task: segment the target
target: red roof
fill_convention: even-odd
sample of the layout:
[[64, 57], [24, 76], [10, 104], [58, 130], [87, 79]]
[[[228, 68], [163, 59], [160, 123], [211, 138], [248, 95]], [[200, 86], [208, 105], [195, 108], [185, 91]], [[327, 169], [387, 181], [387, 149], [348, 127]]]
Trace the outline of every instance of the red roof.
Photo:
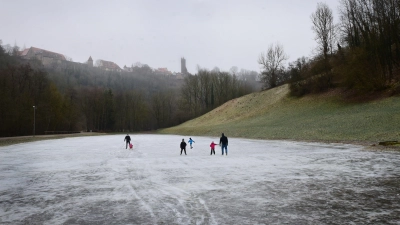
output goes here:
[[158, 71], [163, 72], [169, 72], [167, 68], [158, 68]]
[[34, 47], [30, 47], [32, 48], [26, 49], [21, 53], [21, 56], [26, 56], [30, 50], [35, 55], [40, 55], [45, 56], [51, 58], [62, 60], [66, 60], [65, 56], [59, 53], [57, 53], [42, 49]]
[[20, 54], [21, 56], [25, 56], [28, 52], [30, 49], [31, 48], [28, 48], [20, 52]]

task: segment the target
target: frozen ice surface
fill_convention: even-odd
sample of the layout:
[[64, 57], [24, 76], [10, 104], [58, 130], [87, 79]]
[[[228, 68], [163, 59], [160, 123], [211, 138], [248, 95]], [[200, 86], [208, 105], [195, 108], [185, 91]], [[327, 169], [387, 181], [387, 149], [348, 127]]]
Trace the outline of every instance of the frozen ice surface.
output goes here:
[[267, 141], [229, 138], [228, 156], [222, 156], [220, 148], [216, 147], [216, 155], [210, 156], [210, 141], [219, 142], [219, 137], [194, 137], [193, 149], [187, 148], [187, 155], [180, 155], [179, 143], [183, 137], [187, 141], [189, 137], [173, 135], [131, 135], [134, 148], [126, 150], [122, 135], [71, 138], [43, 141], [0, 147], [0, 224], [400, 224], [400, 153], [369, 151], [355, 145], [309, 143], [282, 141]]

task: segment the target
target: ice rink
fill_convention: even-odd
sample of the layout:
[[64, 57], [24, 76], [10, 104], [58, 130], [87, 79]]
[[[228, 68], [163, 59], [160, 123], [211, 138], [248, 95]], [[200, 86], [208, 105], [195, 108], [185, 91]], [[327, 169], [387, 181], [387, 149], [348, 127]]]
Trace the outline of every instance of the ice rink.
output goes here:
[[132, 135], [133, 150], [125, 150], [124, 135], [114, 135], [70, 138], [43, 141], [0, 147], [0, 224], [187, 224], [400, 224], [400, 153], [371, 151], [353, 145], [254, 140], [229, 138], [229, 137], [228, 156], [222, 156], [218, 145], [215, 155], [210, 156], [210, 141], [219, 142], [219, 137], [192, 137], [194, 149], [187, 148], [187, 155], [180, 155], [179, 145], [182, 138], [188, 141], [189, 136], [167, 135]]

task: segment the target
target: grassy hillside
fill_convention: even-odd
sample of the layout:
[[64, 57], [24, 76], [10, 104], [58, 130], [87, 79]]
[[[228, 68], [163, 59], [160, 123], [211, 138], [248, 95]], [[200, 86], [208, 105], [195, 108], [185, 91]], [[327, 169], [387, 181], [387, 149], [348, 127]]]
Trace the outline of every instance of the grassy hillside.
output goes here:
[[392, 97], [365, 103], [347, 103], [335, 95], [308, 96], [301, 98], [288, 97], [289, 90], [287, 85], [273, 89], [252, 94], [230, 101], [218, 108], [202, 116], [175, 127], [161, 130], [160, 133], [191, 135], [220, 136], [222, 131], [229, 137], [239, 137], [269, 139], [315, 140], [318, 141], [377, 141], [400, 140], [400, 97]]

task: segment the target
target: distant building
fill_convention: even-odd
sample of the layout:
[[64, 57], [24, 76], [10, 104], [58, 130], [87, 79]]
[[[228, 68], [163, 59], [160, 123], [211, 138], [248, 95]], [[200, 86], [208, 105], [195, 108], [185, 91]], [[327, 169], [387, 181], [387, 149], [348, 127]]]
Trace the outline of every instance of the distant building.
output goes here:
[[188, 72], [186, 66], [186, 59], [182, 57], [181, 60], [181, 73], [186, 75]]
[[109, 71], [114, 71], [121, 72], [122, 70], [116, 63], [109, 61], [101, 60], [97, 60], [96, 62], [96, 66], [101, 69]]
[[30, 48], [24, 50], [19, 53], [22, 58], [29, 59], [35, 58], [41, 61], [45, 66], [50, 65], [54, 63], [62, 63], [66, 61], [66, 57], [64, 55], [46, 50], [34, 47], [30, 47]]
[[166, 68], [159, 68], [155, 70], [155, 73], [161, 75], [172, 75], [172, 72], [170, 71]]
[[[93, 67], [93, 60], [91, 56], [89, 58], [86, 62], [81, 63], [77, 62], [73, 62], [72, 59], [68, 60], [68, 58], [62, 54], [34, 47], [29, 48], [22, 51], [18, 52], [21, 57], [25, 59], [31, 59], [35, 58], [41, 61], [44, 66], [54, 66], [62, 68], [69, 68], [78, 69], [90, 67]], [[103, 70], [120, 72], [123, 70], [115, 63], [110, 61], [102, 60], [96, 60], [96, 67]], [[134, 69], [124, 66], [124, 70], [132, 72], [131, 71]]]
[[175, 77], [175, 79], [180, 80], [184, 79], [184, 75], [181, 73], [174, 73]]
[[89, 67], [93, 67], [93, 60], [91, 56], [90, 56], [87, 62], [86, 63]]

